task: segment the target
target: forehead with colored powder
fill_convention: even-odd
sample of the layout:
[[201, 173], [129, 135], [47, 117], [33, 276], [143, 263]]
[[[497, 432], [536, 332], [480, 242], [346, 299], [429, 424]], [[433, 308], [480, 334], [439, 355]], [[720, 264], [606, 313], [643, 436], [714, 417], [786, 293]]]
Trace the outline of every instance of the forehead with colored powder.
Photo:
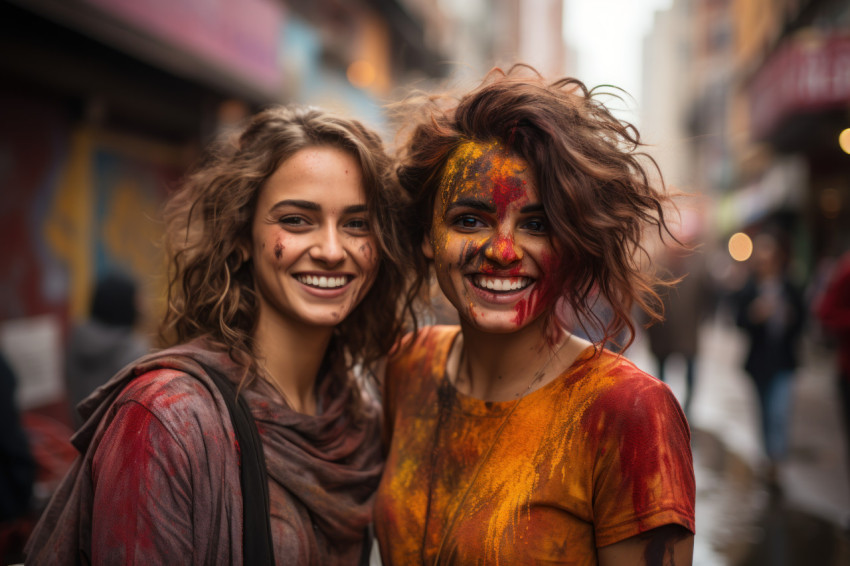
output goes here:
[[441, 198], [445, 204], [461, 197], [472, 197], [488, 200], [492, 199], [498, 202], [511, 201], [524, 196], [526, 185], [530, 178], [528, 167], [524, 160], [509, 153], [499, 141], [481, 142], [471, 140], [465, 142], [453, 151], [447, 162], [441, 184]]

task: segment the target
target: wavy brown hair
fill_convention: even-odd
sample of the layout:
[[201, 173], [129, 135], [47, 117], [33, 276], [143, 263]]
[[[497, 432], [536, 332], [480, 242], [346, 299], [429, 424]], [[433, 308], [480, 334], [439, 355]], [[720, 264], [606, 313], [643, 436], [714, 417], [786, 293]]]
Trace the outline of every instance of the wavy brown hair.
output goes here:
[[243, 129], [214, 145], [196, 169], [166, 203], [165, 214], [167, 225], [165, 246], [169, 262], [168, 307], [159, 331], [163, 345], [173, 345], [204, 335], [228, 351], [232, 359], [246, 368], [242, 386], [259, 372], [251, 337], [258, 319], [259, 305], [251, 261], [242, 251], [250, 241], [252, 223], [259, 193], [267, 180], [293, 154], [308, 147], [329, 146], [346, 151], [360, 163], [371, 228], [378, 243], [378, 265], [374, 284], [361, 302], [336, 329], [331, 351], [332, 362], [370, 364], [388, 351], [401, 331], [402, 317], [398, 303], [408, 280], [404, 265], [410, 256], [400, 232], [405, 199], [392, 174], [392, 163], [378, 135], [357, 122], [312, 107], [273, 107], [254, 115]]
[[[507, 72], [494, 68], [479, 87], [457, 99], [447, 94], [415, 98], [400, 105], [406, 120], [410, 120], [412, 104], [418, 114], [400, 151], [399, 181], [412, 200], [411, 245], [418, 246], [430, 231], [434, 206], [447, 160], [458, 146], [470, 140], [486, 143], [497, 139], [508, 151], [523, 158], [533, 170], [539, 195], [549, 221], [553, 246], [563, 254], [562, 272], [557, 275], [563, 284], [558, 303], [547, 315], [547, 325], [567, 326], [569, 317], [587, 333], [601, 336], [601, 343], [614, 340], [624, 330], [629, 331], [626, 345], [634, 341], [635, 327], [630, 314], [634, 305], [644, 310], [652, 321], [660, 320], [663, 307], [653, 286], [666, 283], [640, 265], [648, 254], [641, 241], [648, 228], [674, 240], [665, 222], [664, 208], [670, 204], [661, 180], [658, 190], [651, 183], [650, 172], [659, 172], [655, 160], [639, 151], [642, 146], [638, 132], [632, 125], [617, 119], [600, 99], [605, 93], [589, 90], [579, 79], [563, 78], [550, 83], [528, 65], [516, 65]], [[426, 289], [432, 263], [417, 253], [415, 291]], [[609, 306], [612, 315], [605, 321], [596, 307]]]

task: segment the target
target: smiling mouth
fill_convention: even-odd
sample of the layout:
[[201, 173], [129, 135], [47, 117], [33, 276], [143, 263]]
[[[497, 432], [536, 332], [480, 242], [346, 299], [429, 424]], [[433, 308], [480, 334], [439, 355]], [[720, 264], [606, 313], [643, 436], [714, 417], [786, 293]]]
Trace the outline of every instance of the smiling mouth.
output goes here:
[[321, 276], [301, 274], [302, 275], [295, 275], [295, 279], [306, 286], [324, 289], [335, 289], [343, 287], [350, 281], [351, 276]]
[[513, 292], [521, 290], [532, 284], [534, 280], [528, 277], [497, 277], [481, 275], [475, 275], [470, 278], [475, 287], [492, 292]]

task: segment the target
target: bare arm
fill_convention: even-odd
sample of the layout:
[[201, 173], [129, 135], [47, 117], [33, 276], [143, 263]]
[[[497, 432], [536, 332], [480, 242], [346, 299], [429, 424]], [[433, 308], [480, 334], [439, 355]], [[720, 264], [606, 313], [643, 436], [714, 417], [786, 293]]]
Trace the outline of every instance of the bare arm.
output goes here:
[[694, 535], [684, 528], [678, 525], [667, 525], [652, 530], [645, 533], [599, 549], [599, 566], [692, 566]]

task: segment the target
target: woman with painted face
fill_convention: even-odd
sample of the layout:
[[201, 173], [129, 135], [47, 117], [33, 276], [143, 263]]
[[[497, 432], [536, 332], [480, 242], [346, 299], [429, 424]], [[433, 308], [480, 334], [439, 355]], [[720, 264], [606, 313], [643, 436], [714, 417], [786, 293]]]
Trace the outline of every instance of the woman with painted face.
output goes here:
[[[578, 320], [588, 335], [617, 336], [623, 328], [635, 333], [629, 314], [634, 304], [653, 313], [655, 278], [639, 269], [644, 229], [666, 232], [663, 210], [666, 198], [651, 187], [635, 129], [618, 121], [581, 82], [568, 78], [549, 84], [523, 66], [506, 73], [493, 71], [481, 86], [457, 100], [434, 96], [425, 101], [400, 158], [399, 181], [412, 198], [411, 242], [422, 247], [417, 284], [423, 288], [431, 270], [459, 316], [460, 326], [431, 326], [411, 335], [388, 363], [385, 390], [387, 464], [376, 501], [376, 531], [385, 565], [418, 564], [690, 564], [692, 559], [695, 491], [688, 424], [669, 388], [621, 356], [572, 334], [565, 321]], [[613, 316], [603, 322], [593, 314], [596, 300], [605, 300]]]
[[401, 322], [395, 304], [405, 285], [398, 221], [402, 192], [389, 180], [390, 162], [377, 135], [358, 123], [316, 109], [274, 108], [258, 113], [237, 136], [216, 148], [167, 205], [170, 278], [167, 310], [161, 331], [168, 347], [127, 367], [79, 407], [87, 421], [73, 441], [82, 453], [29, 542], [27, 563], [162, 564], [240, 564], [247, 561], [243, 546], [245, 500], [240, 484], [240, 460], [248, 450], [234, 441], [234, 428], [225, 405], [226, 392], [213, 382], [214, 374], [224, 377], [247, 405], [265, 457], [272, 549], [277, 564], [357, 564], [367, 552], [365, 535], [382, 467], [379, 410], [351, 369], [385, 355], [398, 335]]

